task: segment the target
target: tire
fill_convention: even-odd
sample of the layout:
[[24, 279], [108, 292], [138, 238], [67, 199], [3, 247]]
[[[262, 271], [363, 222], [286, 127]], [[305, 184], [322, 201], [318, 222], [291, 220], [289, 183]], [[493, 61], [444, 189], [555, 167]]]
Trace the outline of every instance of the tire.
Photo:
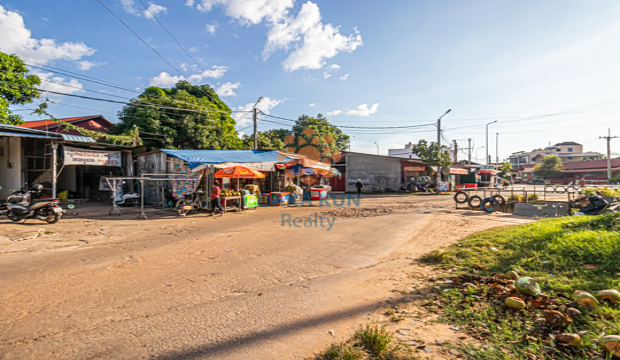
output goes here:
[[[460, 204], [467, 203], [469, 197], [467, 193], [462, 191], [458, 191], [454, 196], [454, 199], [457, 204]], [[463, 197], [464, 195], [464, 199]]]
[[[563, 186], [558, 186], [555, 188], [555, 192], [567, 193], [565, 192], [567, 191], [566, 188]], [[561, 191], [560, 189], [561, 187]]]
[[483, 199], [480, 206], [482, 210], [488, 213], [495, 211], [499, 208], [499, 201], [492, 197], [490, 198]]
[[[470, 197], [469, 196], [468, 205], [473, 208], [477, 208], [481, 206], [482, 200], [483, 199], [479, 196], [475, 195]], [[477, 200], [477, 204], [476, 202]]]
[[177, 202], [176, 207], [177, 214], [180, 216], [186, 216], [190, 209], [184, 209], [185, 206], [191, 206], [191, 202], [192, 203], [190, 199], [184, 198], [185, 199], [181, 199]]
[[14, 222], [18, 222], [21, 220], [15, 216], [11, 210], [7, 210], [7, 212], [6, 214], [8, 219]]
[[491, 196], [491, 198], [496, 200], [499, 204], [499, 206], [504, 206], [506, 202], [506, 200], [503, 196], [498, 194], [499, 195], [495, 195]]
[[54, 213], [52, 214], [47, 216], [46, 218], [46, 222], [49, 224], [54, 224], [60, 221], [61, 215], [56, 213]]
[[573, 186], [568, 186], [567, 188], [567, 192], [574, 193], [576, 190], [577, 189]]

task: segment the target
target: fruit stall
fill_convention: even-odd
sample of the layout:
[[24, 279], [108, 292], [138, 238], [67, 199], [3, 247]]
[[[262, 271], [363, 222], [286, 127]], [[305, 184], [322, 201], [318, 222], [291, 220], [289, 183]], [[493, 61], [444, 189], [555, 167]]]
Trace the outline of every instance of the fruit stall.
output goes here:
[[218, 171], [214, 175], [215, 178], [224, 178], [237, 179], [237, 185], [236, 189], [223, 189], [221, 193], [222, 201], [222, 206], [226, 212], [229, 206], [234, 206], [239, 211], [249, 208], [256, 208], [258, 205], [258, 195], [260, 192], [258, 185], [248, 184], [242, 189], [240, 189], [240, 179], [262, 179], [266, 176], [261, 172], [254, 169], [242, 166], [231, 166]]

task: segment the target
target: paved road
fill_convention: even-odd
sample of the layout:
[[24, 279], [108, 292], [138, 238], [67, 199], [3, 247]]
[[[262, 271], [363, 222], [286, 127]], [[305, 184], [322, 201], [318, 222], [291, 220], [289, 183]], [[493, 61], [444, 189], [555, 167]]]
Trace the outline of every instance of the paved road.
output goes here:
[[[410, 196], [363, 200], [362, 205], [366, 210], [352, 210], [338, 215], [329, 231], [327, 223], [301, 221], [282, 225], [282, 216], [314, 218], [330, 208], [264, 208], [239, 214], [230, 213], [219, 219], [198, 215], [183, 218], [160, 216], [144, 221], [125, 215], [119, 219], [105, 216], [98, 219], [64, 219], [56, 226], [31, 221], [23, 225], [0, 222], [8, 237], [0, 238], [0, 358], [5, 359], [275, 359], [303, 357], [330, 341], [326, 336], [328, 330], [344, 331], [363, 319], [377, 307], [390, 285], [373, 280], [382, 267], [389, 267], [393, 261], [407, 262], [402, 251], [424, 252], [434, 246], [423, 233], [426, 222], [438, 209], [453, 207], [452, 197]], [[30, 239], [42, 227], [49, 232]]]

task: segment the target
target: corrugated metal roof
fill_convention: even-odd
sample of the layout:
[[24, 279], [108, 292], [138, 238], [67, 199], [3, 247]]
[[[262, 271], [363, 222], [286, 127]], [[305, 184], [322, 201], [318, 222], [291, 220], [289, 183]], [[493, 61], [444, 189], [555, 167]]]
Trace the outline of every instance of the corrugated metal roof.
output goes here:
[[63, 140], [65, 141], [78, 142], [83, 142], [92, 143], [96, 142], [95, 140], [89, 137], [76, 135], [66, 134], [59, 134], [61, 135]]
[[53, 139], [57, 139], [57, 137], [53, 136], [49, 136], [45, 134], [29, 133], [23, 132], [16, 132], [0, 131], [0, 136], [22, 137], [35, 138]]

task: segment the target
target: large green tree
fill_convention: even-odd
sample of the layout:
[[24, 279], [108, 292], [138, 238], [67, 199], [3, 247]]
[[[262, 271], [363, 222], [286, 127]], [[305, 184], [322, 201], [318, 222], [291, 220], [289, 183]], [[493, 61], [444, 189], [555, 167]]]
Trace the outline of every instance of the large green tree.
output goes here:
[[321, 144], [316, 144], [328, 149], [333, 153], [347, 151], [349, 146], [350, 137], [342, 132], [339, 128], [331, 124], [320, 112], [316, 117], [312, 117], [305, 115], [299, 116], [292, 129], [292, 135], [299, 137], [303, 134], [307, 134], [309, 129], [313, 130], [317, 136], [321, 139]]
[[559, 157], [555, 155], [550, 155], [543, 157], [541, 164], [535, 166], [533, 170], [536, 176], [545, 179], [549, 179], [554, 178], [564, 172], [564, 167]]
[[0, 52], [0, 123], [16, 125], [25, 123], [20, 116], [12, 112], [9, 108], [10, 105], [25, 105], [40, 97], [40, 93], [35, 87], [40, 84], [40, 80], [36, 75], [30, 74], [23, 62], [15, 55], [11, 55]]
[[132, 129], [134, 125], [138, 127], [144, 144], [148, 150], [164, 148], [193, 149], [239, 149], [243, 146], [235, 127], [236, 121], [230, 115], [231, 109], [222, 101], [211, 87], [207, 85], [195, 86], [186, 81], [180, 81], [170, 89], [164, 89], [157, 87], [150, 87], [119, 112], [120, 123], [114, 128], [114, 133], [123, 133]]
[[430, 166], [436, 166], [447, 167], [452, 164], [452, 162], [448, 151], [444, 150], [439, 154], [437, 143], [433, 142], [429, 143], [425, 140], [420, 140], [417, 145], [412, 149], [413, 153], [417, 155], [420, 159]]

